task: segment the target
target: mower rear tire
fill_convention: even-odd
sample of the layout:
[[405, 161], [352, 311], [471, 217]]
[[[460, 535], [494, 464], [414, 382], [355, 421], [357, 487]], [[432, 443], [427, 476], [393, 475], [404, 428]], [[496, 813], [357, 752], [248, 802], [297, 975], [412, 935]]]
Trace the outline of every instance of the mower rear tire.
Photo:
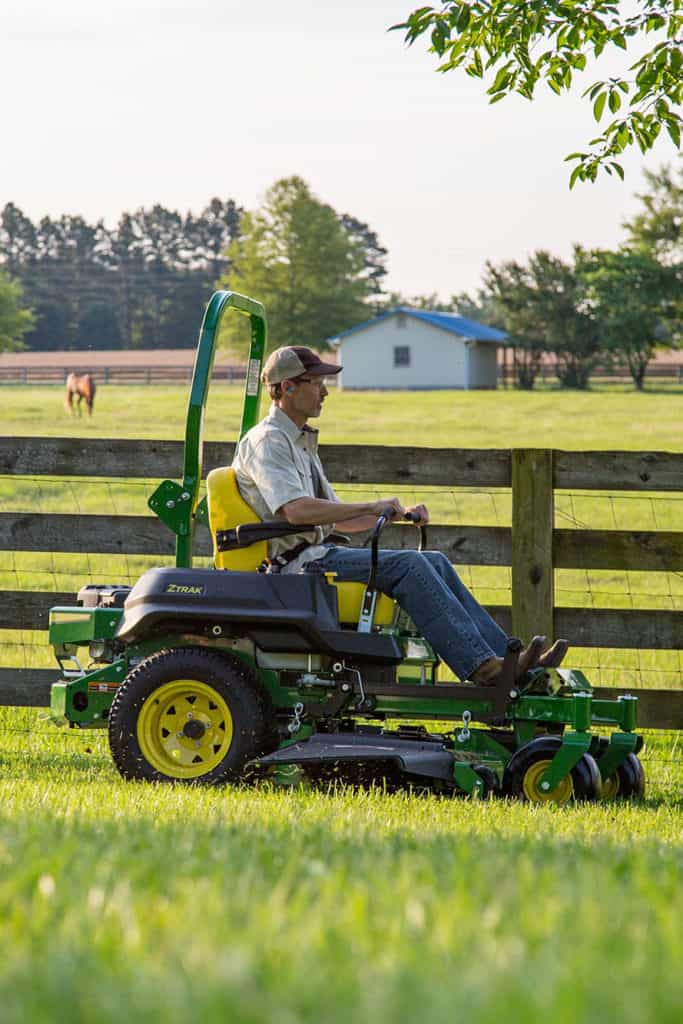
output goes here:
[[599, 801], [602, 789], [600, 773], [595, 759], [589, 754], [582, 755], [569, 774], [547, 793], [540, 789], [540, 781], [562, 743], [561, 737], [541, 736], [524, 745], [512, 756], [505, 769], [503, 779], [503, 795], [534, 803], [547, 803], [566, 804], [572, 800], [586, 802]]
[[634, 753], [629, 753], [614, 773], [602, 781], [602, 797], [606, 800], [640, 799], [644, 796], [645, 788], [645, 778], [642, 763]]
[[246, 763], [273, 748], [272, 734], [274, 717], [268, 697], [248, 668], [228, 654], [196, 647], [183, 647], [163, 650], [148, 657], [132, 670], [114, 697], [109, 716], [109, 744], [116, 766], [124, 779], [214, 785], [242, 780]]

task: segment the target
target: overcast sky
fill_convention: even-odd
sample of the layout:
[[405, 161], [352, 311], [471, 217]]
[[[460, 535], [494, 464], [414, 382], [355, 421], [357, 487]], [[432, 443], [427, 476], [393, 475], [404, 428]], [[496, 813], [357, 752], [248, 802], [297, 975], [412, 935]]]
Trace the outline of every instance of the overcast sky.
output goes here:
[[[72, 212], [113, 225], [122, 211], [158, 203], [174, 209], [199, 211], [212, 196], [231, 197], [249, 209], [258, 204], [268, 186], [281, 176], [300, 174], [322, 200], [369, 223], [389, 250], [389, 287], [411, 294], [437, 292], [443, 297], [477, 287], [485, 260], [522, 259], [539, 247], [566, 257], [574, 241], [589, 246], [614, 246], [623, 238], [621, 224], [638, 206], [633, 194], [643, 189], [642, 169], [674, 161], [674, 148], [661, 141], [645, 162], [637, 152], [625, 159], [626, 183], [610, 179], [568, 190], [565, 154], [584, 147], [595, 126], [580, 96], [540, 98], [531, 104], [516, 96], [490, 107], [481, 84], [459, 73], [438, 75], [423, 43], [406, 50], [400, 34], [386, 30], [419, 4], [410, 0], [242, 0], [58, 0], [3, 0], [0, 9], [0, 94], [3, 98], [0, 143], [0, 206], [11, 200], [33, 218]], [[585, 85], [599, 75], [586, 72]]]

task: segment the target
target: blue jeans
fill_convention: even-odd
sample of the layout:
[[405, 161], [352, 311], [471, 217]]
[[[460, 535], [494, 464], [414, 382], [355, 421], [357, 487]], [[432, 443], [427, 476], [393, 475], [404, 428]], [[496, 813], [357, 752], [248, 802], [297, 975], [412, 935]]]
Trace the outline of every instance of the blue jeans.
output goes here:
[[[466, 588], [444, 554], [433, 551], [399, 551], [381, 550], [379, 554], [377, 578], [378, 589], [397, 601], [408, 614], [417, 628], [435, 649], [439, 656], [461, 680], [467, 679], [485, 661], [494, 656], [504, 656], [507, 644], [507, 636]], [[309, 564], [308, 569], [336, 573], [340, 582], [367, 582], [371, 565], [371, 552], [369, 548], [348, 548], [332, 546], [323, 558]]]

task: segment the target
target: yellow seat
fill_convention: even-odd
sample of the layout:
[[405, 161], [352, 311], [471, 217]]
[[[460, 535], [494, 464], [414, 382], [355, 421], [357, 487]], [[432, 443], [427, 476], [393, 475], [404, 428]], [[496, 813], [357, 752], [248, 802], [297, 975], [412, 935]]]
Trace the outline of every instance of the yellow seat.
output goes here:
[[261, 522], [260, 518], [241, 496], [237, 484], [234, 470], [230, 467], [223, 467], [212, 470], [207, 477], [207, 499], [210, 529], [213, 541], [215, 568], [236, 571], [255, 571], [268, 554], [266, 541], [261, 541], [244, 548], [222, 552], [217, 550], [216, 541], [216, 532], [231, 529], [241, 524]]
[[[260, 518], [242, 497], [238, 487], [234, 470], [230, 467], [221, 467], [210, 472], [207, 477], [207, 496], [209, 523], [214, 549], [214, 564], [217, 569], [246, 572], [255, 571], [267, 556], [267, 541], [261, 541], [244, 548], [228, 551], [218, 551], [216, 545], [216, 532], [231, 529], [241, 524], [261, 522]], [[361, 583], [336, 583], [334, 574], [328, 573], [326, 579], [337, 588], [339, 619], [342, 623], [358, 623], [365, 586]], [[394, 620], [394, 600], [383, 594], [378, 594], [374, 621], [376, 625], [389, 625]]]

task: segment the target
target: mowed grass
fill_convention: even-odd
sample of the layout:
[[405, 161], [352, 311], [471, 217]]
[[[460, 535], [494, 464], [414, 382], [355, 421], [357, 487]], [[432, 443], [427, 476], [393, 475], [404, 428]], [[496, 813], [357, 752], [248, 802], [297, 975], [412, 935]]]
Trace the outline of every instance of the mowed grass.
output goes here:
[[[3, 1024], [47, 1024], [62, 1019], [84, 1024], [244, 1022], [248, 1024], [390, 1024], [414, 1021], [519, 1024], [679, 1024], [683, 1012], [682, 767], [678, 734], [648, 734], [645, 753], [648, 796], [643, 803], [549, 807], [358, 791], [255, 788], [209, 790], [127, 784], [116, 775], [103, 733], [55, 729], [41, 711], [0, 708], [0, 1019]], [[332, 394], [320, 425], [325, 442], [467, 447], [647, 448], [681, 451], [681, 393], [641, 394], [611, 390], [582, 395], [559, 392], [520, 393]], [[60, 389], [2, 389], [4, 434], [182, 438], [186, 388], [100, 388], [93, 420], [62, 417]], [[92, 485], [4, 479], [0, 483], [4, 509], [143, 513], [147, 485], [95, 481]], [[145, 560], [23, 554], [1, 569], [0, 586], [62, 589], [125, 572], [133, 579]], [[646, 496], [629, 505], [594, 495], [568, 498], [562, 508], [566, 521], [624, 528], [679, 528], [676, 505]], [[614, 606], [672, 607], [677, 578], [660, 589], [655, 579], [580, 576], [564, 580], [574, 604], [582, 597]], [[434, 497], [440, 520], [504, 524], [510, 517], [505, 495], [450, 493]], [[241, 390], [217, 385], [209, 399], [206, 438], [232, 440], [239, 420]], [[13, 663], [51, 664], [43, 634], [19, 637]], [[509, 582], [482, 568], [469, 577], [480, 596], [503, 604]], [[27, 660], [27, 641], [48, 660]]]
[[32, 712], [19, 712], [11, 722], [32, 732], [0, 733], [0, 911], [2, 919], [0, 990], [3, 1024], [65, 1020], [77, 1022], [289, 1022], [453, 1022], [528, 1024], [615, 1021], [631, 1024], [679, 1022], [683, 997], [680, 778], [652, 767], [651, 796], [642, 804], [549, 807], [371, 792], [259, 788], [207, 790], [127, 784], [116, 778], [101, 736], [41, 731]]

